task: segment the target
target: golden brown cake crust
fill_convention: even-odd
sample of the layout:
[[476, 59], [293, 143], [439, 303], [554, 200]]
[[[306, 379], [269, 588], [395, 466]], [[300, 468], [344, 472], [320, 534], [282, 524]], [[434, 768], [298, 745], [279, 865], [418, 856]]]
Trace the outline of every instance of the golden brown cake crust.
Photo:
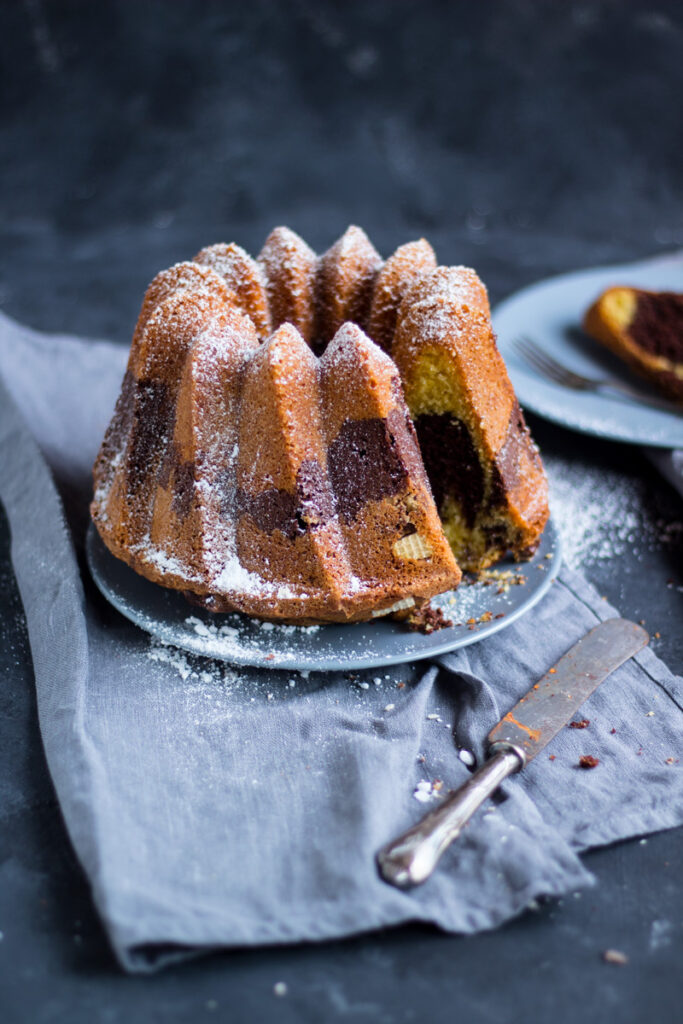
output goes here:
[[[652, 382], [670, 400], [683, 404], [683, 340], [680, 341], [679, 355], [674, 351], [653, 351], [648, 338], [656, 324], [645, 322], [639, 326], [644, 337], [638, 337], [639, 309], [650, 307], [649, 321], [656, 320], [657, 306], [664, 302], [677, 304], [678, 338], [683, 339], [683, 294], [663, 293], [624, 287], [612, 287], [602, 293], [585, 314], [583, 326], [586, 333], [602, 344], [630, 366], [636, 373]], [[668, 331], [672, 331], [672, 325], [666, 324]]]
[[207, 292], [216, 296], [225, 304], [231, 303], [231, 293], [224, 280], [210, 267], [201, 266], [186, 260], [158, 273], [148, 287], [146, 291], [134, 333], [130, 357], [132, 359], [148, 321], [158, 306], [167, 298], [175, 293], [188, 291], [199, 292]]
[[316, 305], [318, 318], [317, 331], [321, 349], [327, 344], [345, 322], [352, 322], [362, 327], [366, 325], [372, 299], [374, 281], [382, 264], [381, 258], [362, 229], [352, 225], [321, 258], [318, 276]]
[[424, 276], [436, 268], [436, 257], [430, 244], [424, 238], [414, 242], [408, 243], [398, 248], [379, 271], [373, 290], [367, 330], [372, 340], [389, 353], [395, 330], [398, 312], [402, 299], [417, 279]]
[[315, 253], [296, 233], [285, 227], [277, 227], [269, 234], [258, 258], [265, 274], [273, 330], [286, 322], [293, 324], [308, 343], [313, 343], [316, 329], [315, 300], [318, 259]]
[[194, 263], [212, 268], [225, 282], [233, 296], [233, 300], [237, 307], [250, 317], [260, 340], [264, 340], [270, 335], [272, 328], [267, 292], [267, 284], [263, 268], [238, 245], [232, 244], [216, 244], [202, 249], [194, 258]]

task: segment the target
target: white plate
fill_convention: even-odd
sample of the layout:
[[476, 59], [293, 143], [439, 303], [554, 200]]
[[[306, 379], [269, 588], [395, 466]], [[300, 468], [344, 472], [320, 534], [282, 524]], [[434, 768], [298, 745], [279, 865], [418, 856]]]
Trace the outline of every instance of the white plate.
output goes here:
[[[498, 594], [499, 584], [461, 584], [461, 588], [433, 600], [455, 624], [428, 635], [409, 631], [405, 625], [382, 618], [366, 623], [309, 627], [281, 626], [265, 623], [238, 614], [226, 615], [213, 614], [190, 605], [181, 594], [148, 581], [110, 553], [91, 524], [86, 539], [87, 562], [97, 587], [118, 611], [146, 631], [165, 642], [194, 653], [243, 665], [275, 669], [332, 671], [379, 667], [433, 657], [481, 640], [505, 628], [535, 605], [546, 592], [562, 564], [559, 538], [551, 520], [547, 526], [535, 557], [526, 563], [500, 562], [495, 572], [511, 571], [522, 574], [527, 580]], [[491, 621], [468, 623], [468, 619], [478, 620], [491, 611]]]
[[547, 352], [569, 368], [587, 376], [612, 376], [634, 385], [647, 394], [661, 396], [630, 371], [624, 363], [584, 334], [580, 327], [583, 314], [603, 290], [613, 285], [621, 285], [683, 292], [683, 253], [643, 262], [579, 271], [540, 282], [517, 293], [500, 304], [493, 312], [493, 322], [501, 352], [506, 362], [514, 388], [522, 406], [552, 421], [585, 433], [616, 440], [668, 448], [683, 447], [683, 416], [594, 393], [573, 391], [550, 382], [541, 376], [516, 353], [512, 344], [515, 338], [526, 334], [544, 347]]

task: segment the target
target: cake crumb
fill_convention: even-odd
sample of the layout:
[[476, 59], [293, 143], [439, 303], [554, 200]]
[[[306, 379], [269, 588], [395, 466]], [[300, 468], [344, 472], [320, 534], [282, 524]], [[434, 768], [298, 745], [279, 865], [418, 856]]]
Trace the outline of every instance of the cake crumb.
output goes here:
[[614, 949], [608, 949], [603, 952], [602, 957], [605, 963], [621, 966], [628, 964], [628, 957], [621, 951]]
[[579, 766], [584, 769], [591, 769], [596, 767], [599, 763], [599, 759], [591, 755], [582, 755], [579, 759]]
[[445, 616], [441, 608], [435, 607], [428, 603], [421, 608], [413, 611], [407, 619], [408, 627], [411, 631], [420, 632], [427, 635], [444, 628], [453, 627], [453, 621]]
[[574, 720], [569, 723], [567, 727], [574, 729], [584, 729], [588, 727], [591, 721], [587, 719], [582, 719], [580, 720]]

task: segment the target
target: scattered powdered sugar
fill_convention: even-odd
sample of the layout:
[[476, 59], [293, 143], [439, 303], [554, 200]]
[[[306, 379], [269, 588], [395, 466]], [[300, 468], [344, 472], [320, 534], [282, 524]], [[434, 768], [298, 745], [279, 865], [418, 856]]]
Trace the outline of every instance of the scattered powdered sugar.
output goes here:
[[625, 478], [622, 473], [602, 468], [590, 468], [553, 456], [546, 456], [544, 460], [550, 483], [550, 499], [551, 511], [562, 540], [564, 562], [572, 569], [588, 568], [621, 555], [627, 550], [650, 550], [668, 542], [677, 530], [683, 530], [683, 524], [666, 524], [660, 521], [653, 521], [644, 508], [645, 485], [642, 481]]
[[231, 666], [223, 662], [194, 657], [153, 637], [146, 654], [148, 661], [166, 666], [176, 673], [183, 685], [182, 690], [187, 711], [193, 715], [196, 722], [208, 720], [215, 724], [219, 721], [231, 718], [235, 711], [233, 701], [227, 700], [247, 679]]
[[191, 629], [198, 636], [204, 638], [218, 638], [233, 639], [237, 638], [239, 631], [237, 627], [231, 626], [224, 624], [218, 626], [212, 623], [207, 623], [194, 616], [190, 616], [185, 619], [185, 625]]
[[420, 802], [425, 803], [431, 802], [441, 796], [441, 789], [442, 785], [439, 781], [433, 782], [426, 780], [421, 780], [417, 785], [413, 793], [413, 797]]
[[[232, 639], [237, 637], [239, 633], [239, 628], [224, 624], [218, 625], [211, 623], [207, 623], [194, 616], [189, 616], [185, 621], [186, 626], [190, 627], [198, 636], [207, 638], [220, 639]], [[258, 621], [258, 629], [263, 632], [275, 632], [280, 635], [313, 634], [320, 630], [320, 625], [303, 626], [282, 624], [264, 621]]]
[[264, 621], [259, 623], [259, 628], [266, 632], [275, 631], [279, 634], [285, 635], [302, 634], [313, 634], [319, 631], [320, 625], [303, 626], [282, 624]]

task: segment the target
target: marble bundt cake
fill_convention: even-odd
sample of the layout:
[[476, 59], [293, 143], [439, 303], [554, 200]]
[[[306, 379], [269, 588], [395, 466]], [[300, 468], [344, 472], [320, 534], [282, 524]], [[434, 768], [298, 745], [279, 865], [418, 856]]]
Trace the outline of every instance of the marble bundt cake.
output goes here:
[[585, 331], [623, 360], [642, 376], [648, 379], [668, 398], [683, 404], [683, 293], [657, 292], [625, 287], [612, 287], [604, 292], [587, 311], [584, 320]]
[[458, 584], [461, 565], [479, 570], [509, 550], [521, 558], [537, 544], [547, 516], [546, 483], [539, 457], [525, 426], [492, 334], [486, 291], [473, 270], [437, 267], [433, 251], [424, 239], [401, 247], [385, 264], [360, 228], [352, 228], [320, 259], [292, 230], [275, 228], [256, 261], [237, 245], [214, 245], [157, 276], [147, 290], [134, 335], [123, 387], [94, 468], [93, 520], [109, 549], [148, 579], [185, 592], [190, 599], [216, 611], [238, 610], [262, 618], [292, 622], [353, 621], [406, 609]]

